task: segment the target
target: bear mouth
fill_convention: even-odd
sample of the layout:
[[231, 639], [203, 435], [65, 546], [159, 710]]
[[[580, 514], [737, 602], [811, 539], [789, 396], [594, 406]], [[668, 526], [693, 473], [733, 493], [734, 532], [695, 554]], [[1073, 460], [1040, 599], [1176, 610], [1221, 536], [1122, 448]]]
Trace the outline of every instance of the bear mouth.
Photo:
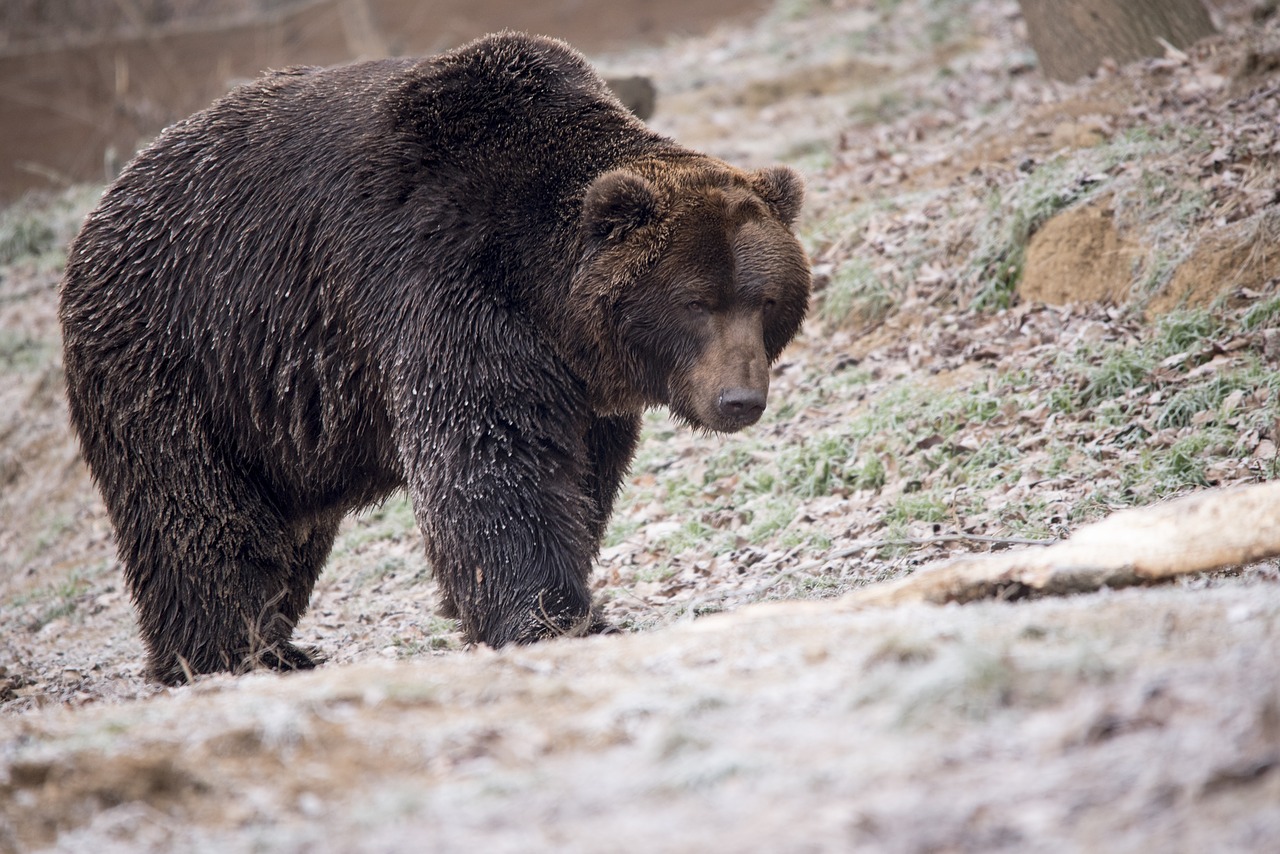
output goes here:
[[718, 433], [727, 434], [735, 433], [753, 425], [759, 421], [759, 415], [751, 417], [720, 418], [711, 423], [707, 424], [708, 429]]
[[722, 395], [699, 406], [692, 407], [687, 410], [674, 402], [670, 408], [673, 415], [693, 428], [709, 433], [730, 434], [738, 432], [757, 423], [760, 419], [765, 408], [763, 403], [742, 407], [724, 403]]

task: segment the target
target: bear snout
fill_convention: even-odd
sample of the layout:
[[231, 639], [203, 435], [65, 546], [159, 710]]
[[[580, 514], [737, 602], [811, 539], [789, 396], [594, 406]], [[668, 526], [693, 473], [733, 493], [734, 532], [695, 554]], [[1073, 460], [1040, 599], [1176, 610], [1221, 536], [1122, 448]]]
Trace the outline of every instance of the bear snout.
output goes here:
[[757, 422], [766, 408], [769, 385], [769, 362], [765, 348], [760, 314], [755, 312], [739, 311], [711, 315], [708, 321], [708, 333], [688, 370], [678, 371], [669, 380], [669, 404], [677, 415], [704, 429], [725, 433], [737, 432]]
[[744, 427], [756, 422], [766, 408], [767, 396], [764, 391], [745, 387], [734, 387], [721, 390], [717, 404], [720, 415], [731, 422]]

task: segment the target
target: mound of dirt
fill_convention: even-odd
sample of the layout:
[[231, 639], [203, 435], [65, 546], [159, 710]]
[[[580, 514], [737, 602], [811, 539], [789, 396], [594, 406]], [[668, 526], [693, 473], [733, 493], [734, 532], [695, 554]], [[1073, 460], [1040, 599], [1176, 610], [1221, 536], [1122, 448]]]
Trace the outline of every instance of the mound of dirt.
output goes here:
[[[1029, 240], [1023, 276], [1016, 290], [1022, 299], [1057, 305], [1086, 302], [1120, 306], [1134, 299], [1133, 286], [1147, 254], [1143, 248], [1118, 232], [1111, 200], [1106, 198], [1070, 209], [1049, 219]], [[1146, 311], [1154, 317], [1184, 307], [1205, 307], [1240, 289], [1261, 293], [1280, 273], [1280, 214], [1271, 214], [1245, 222], [1230, 224], [1201, 234], [1166, 283], [1146, 301]]]
[[1018, 292], [1023, 299], [1058, 305], [1080, 302], [1090, 302], [1117, 305], [1127, 301], [1135, 264], [1141, 253], [1118, 234], [1109, 200], [1101, 200], [1095, 203], [1078, 207], [1053, 217], [1033, 235], [1028, 245], [1025, 265]]
[[1241, 289], [1260, 292], [1280, 274], [1280, 210], [1260, 219], [1224, 226], [1203, 237], [1195, 246], [1188, 258], [1180, 264], [1166, 287], [1149, 302], [1148, 309], [1152, 314], [1162, 314], [1182, 306], [1207, 306], [1219, 298]]

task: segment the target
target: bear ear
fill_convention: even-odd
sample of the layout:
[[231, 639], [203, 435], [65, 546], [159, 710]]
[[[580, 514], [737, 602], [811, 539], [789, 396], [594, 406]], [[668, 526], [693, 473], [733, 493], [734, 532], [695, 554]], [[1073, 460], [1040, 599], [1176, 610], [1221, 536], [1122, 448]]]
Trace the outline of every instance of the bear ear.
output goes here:
[[653, 221], [658, 215], [659, 205], [655, 188], [646, 178], [624, 170], [615, 170], [603, 174], [594, 180], [587, 192], [583, 208], [583, 223], [588, 234], [594, 239], [616, 241], [621, 240], [637, 229]]
[[799, 214], [804, 196], [804, 187], [802, 179], [794, 170], [785, 166], [776, 166], [758, 170], [752, 174], [754, 188], [778, 218], [787, 226], [792, 226]]

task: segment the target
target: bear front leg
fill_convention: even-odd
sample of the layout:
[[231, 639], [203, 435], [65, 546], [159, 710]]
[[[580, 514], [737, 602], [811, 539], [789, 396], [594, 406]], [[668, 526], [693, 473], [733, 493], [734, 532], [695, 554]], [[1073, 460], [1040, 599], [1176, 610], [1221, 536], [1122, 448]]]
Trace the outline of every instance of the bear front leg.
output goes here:
[[463, 411], [485, 413], [481, 424], [431, 422], [408, 435], [433, 437], [427, 442], [414, 442], [405, 452], [410, 493], [445, 609], [452, 605], [467, 640], [499, 647], [512, 642], [523, 643], [560, 635], [585, 633], [592, 628], [592, 605], [588, 579], [596, 542], [590, 530], [597, 511], [594, 503], [584, 492], [586, 452], [582, 442], [585, 429], [561, 429], [559, 420], [550, 423], [552, 408], [538, 407], [535, 419], [495, 404], [461, 407]]
[[585, 438], [590, 465], [587, 471], [586, 490], [592, 502], [592, 513], [589, 529], [597, 553], [611, 517], [615, 501], [635, 453], [641, 429], [641, 415], [637, 414], [597, 417], [592, 420]]
[[[641, 414], [596, 417], [592, 419], [585, 438], [589, 462], [585, 475], [585, 490], [590, 503], [589, 531], [592, 561], [597, 557], [625, 476], [629, 469], [638, 443], [641, 429]], [[587, 629], [590, 634], [615, 633], [618, 629], [596, 613]]]

